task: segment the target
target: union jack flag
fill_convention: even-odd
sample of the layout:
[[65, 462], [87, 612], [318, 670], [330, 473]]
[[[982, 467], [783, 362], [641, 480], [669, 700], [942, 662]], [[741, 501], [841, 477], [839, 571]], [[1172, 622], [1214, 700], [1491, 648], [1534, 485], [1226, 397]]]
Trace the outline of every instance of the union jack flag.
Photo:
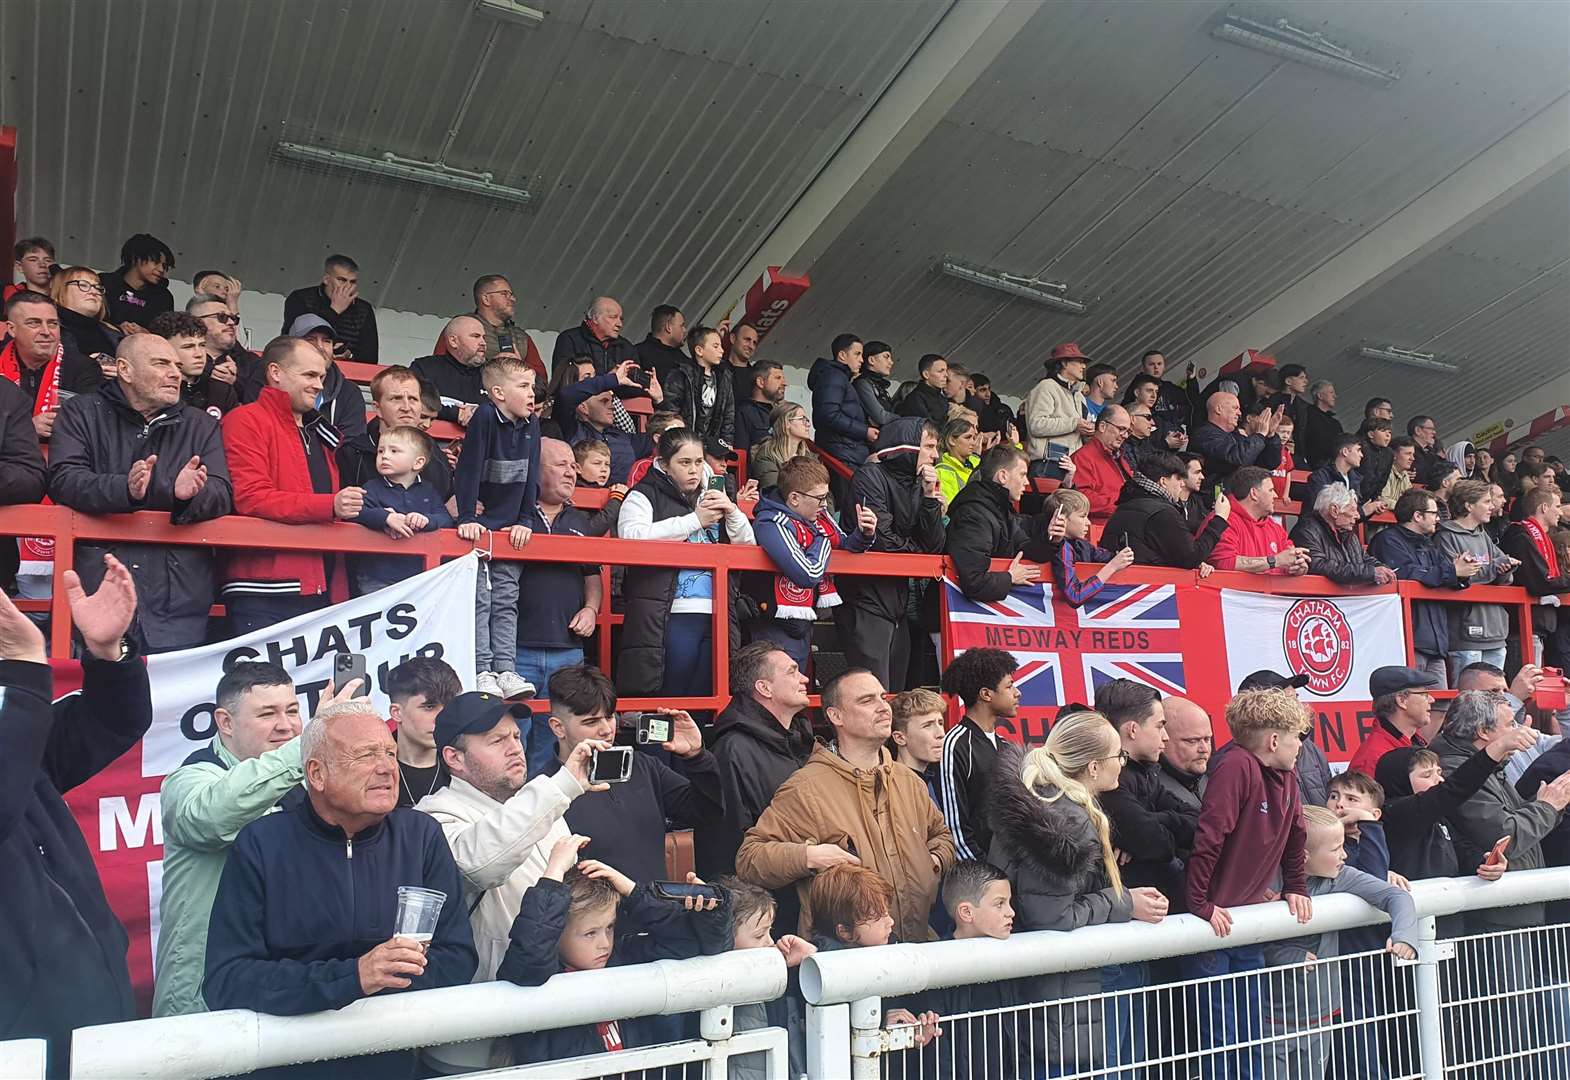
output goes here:
[[1021, 664], [1013, 679], [1021, 694], [1021, 710], [1054, 710], [1071, 700], [1091, 704], [1097, 688], [1111, 679], [1128, 678], [1149, 685], [1165, 696], [1187, 694], [1175, 585], [1109, 583], [1078, 610], [1056, 597], [1050, 582], [1018, 587], [1000, 602], [968, 600], [952, 581], [945, 580], [948, 633], [955, 655], [969, 648], [991, 646], [1009, 649]]

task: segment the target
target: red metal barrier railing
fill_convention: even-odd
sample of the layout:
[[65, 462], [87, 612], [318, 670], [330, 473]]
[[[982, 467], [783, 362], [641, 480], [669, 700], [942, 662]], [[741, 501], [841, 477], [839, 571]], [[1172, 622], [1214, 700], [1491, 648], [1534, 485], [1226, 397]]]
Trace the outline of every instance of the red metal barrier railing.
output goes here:
[[[601, 564], [604, 588], [599, 618], [598, 664], [608, 672], [612, 667], [611, 630], [623, 617], [611, 608], [610, 566], [635, 566], [709, 569], [715, 573], [714, 626], [729, 627], [729, 576], [734, 572], [776, 570], [765, 552], [751, 545], [693, 545], [682, 542], [536, 535], [521, 552], [504, 542], [470, 544], [448, 529], [397, 542], [356, 524], [290, 525], [254, 518], [230, 516], [192, 525], [170, 525], [167, 513], [145, 512], [111, 516], [85, 515], [61, 506], [31, 505], [0, 508], [0, 536], [36, 536], [56, 539], [52, 598], [24, 605], [51, 613], [51, 652], [59, 657], [69, 654], [71, 630], [63, 582], [65, 572], [75, 567], [74, 541], [98, 541], [361, 554], [401, 554], [421, 557], [427, 569], [480, 548], [503, 560]], [[1204, 586], [1291, 596], [1400, 595], [1402, 604], [1405, 655], [1413, 663], [1412, 602], [1493, 603], [1514, 608], [1524, 643], [1530, 641], [1534, 600], [1521, 586], [1472, 586], [1464, 590], [1431, 589], [1406, 581], [1376, 587], [1345, 588], [1324, 577], [1265, 575], [1218, 571], [1203, 579]], [[829, 565], [833, 574], [936, 579], [954, 572], [946, 556], [835, 552]], [[711, 695], [681, 698], [628, 698], [625, 708], [648, 708], [658, 704], [708, 710], [723, 708], [730, 698], [728, 633], [713, 633], [713, 690]], [[1200, 580], [1196, 571], [1134, 566], [1119, 573], [1119, 583], [1192, 584]], [[603, 500], [603, 492], [582, 491], [581, 505]], [[1008, 562], [995, 559], [993, 569], [1006, 570]]]

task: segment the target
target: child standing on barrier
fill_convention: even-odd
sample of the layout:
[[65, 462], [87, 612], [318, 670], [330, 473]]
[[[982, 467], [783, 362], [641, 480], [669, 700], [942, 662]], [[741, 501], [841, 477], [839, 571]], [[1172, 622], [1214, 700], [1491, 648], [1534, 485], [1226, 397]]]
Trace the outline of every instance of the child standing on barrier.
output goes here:
[[[1265, 1007], [1267, 1045], [1262, 1073], [1265, 1080], [1294, 1080], [1329, 1076], [1360, 1080], [1387, 1075], [1376, 1040], [1359, 1038], [1359, 1031], [1372, 1033], [1377, 1022], [1366, 1009], [1361, 1017], [1345, 1008], [1347, 990], [1366, 984], [1384, 973], [1377, 957], [1363, 956], [1340, 963], [1340, 933], [1331, 931], [1316, 936], [1273, 943], [1263, 947], [1267, 964], [1304, 966], [1271, 974]], [[1390, 915], [1392, 924], [1383, 948], [1405, 961], [1416, 959], [1418, 917], [1409, 892], [1347, 864], [1344, 821], [1328, 809], [1310, 805], [1303, 809], [1306, 844], [1305, 866], [1309, 896], [1343, 892], [1355, 895]], [[1380, 1011], [1394, 1011], [1396, 1003], [1381, 1001]], [[1350, 967], [1350, 980], [1343, 977], [1342, 967]]]
[[[1242, 691], [1229, 702], [1224, 716], [1239, 750], [1225, 755], [1207, 782], [1187, 870], [1186, 889], [1189, 911], [1210, 923], [1217, 937], [1224, 938], [1231, 932], [1230, 906], [1260, 903], [1275, 896], [1276, 878], [1281, 878], [1280, 894], [1300, 923], [1309, 921], [1312, 910], [1305, 873], [1305, 830], [1300, 792], [1293, 770], [1308, 721], [1303, 707], [1295, 698], [1271, 689]], [[1203, 1045], [1211, 1051], [1204, 1060], [1206, 1077], [1228, 1079], [1259, 1074], [1258, 1051], [1218, 1052], [1260, 1037], [1260, 990], [1257, 977], [1235, 977], [1266, 966], [1260, 945], [1221, 949], [1185, 958], [1180, 966], [1185, 977], [1201, 981], [1196, 987]]]
[[[375, 459], [376, 477], [365, 484], [363, 507], [354, 520], [368, 528], [382, 532], [394, 539], [408, 539], [417, 533], [452, 527], [453, 521], [444, 504], [444, 499], [434, 484], [423, 479], [421, 474], [436, 452], [431, 438], [414, 426], [397, 426], [380, 431]], [[355, 595], [365, 595], [419, 573], [424, 564], [418, 556], [376, 555], [351, 555], [348, 564]]]
[[[1068, 488], [1060, 488], [1047, 497], [1043, 510], [1049, 522], [1061, 521], [1064, 528], [1063, 539], [1049, 541], [1050, 564], [1057, 595], [1072, 606], [1079, 607], [1095, 595], [1120, 571], [1135, 562], [1132, 550], [1124, 541], [1115, 553], [1099, 546], [1089, 538], [1091, 527], [1089, 499], [1081, 492]], [[1075, 571], [1076, 562], [1102, 562], [1101, 570], [1088, 579], [1081, 579]]]
[[[528, 543], [533, 530], [521, 523], [537, 502], [540, 446], [539, 423], [534, 413], [534, 373], [523, 360], [501, 355], [482, 366], [481, 379], [486, 396], [469, 421], [456, 471], [455, 492], [459, 537], [475, 543], [489, 530], [504, 531], [511, 546], [520, 550]], [[474, 689], [511, 699], [532, 697], [536, 688], [516, 672], [516, 647], [520, 565], [517, 561], [492, 559], [482, 566], [477, 585], [475, 650], [477, 675]]]
[[[805, 1075], [805, 1013], [794, 973], [804, 959], [818, 950], [806, 940], [793, 934], [784, 934], [777, 941], [771, 932], [776, 919], [776, 900], [769, 891], [733, 876], [724, 876], [715, 881], [726, 891], [730, 906], [731, 949], [737, 950], [774, 948], [780, 952], [792, 974], [787, 993], [771, 1002], [739, 1005], [733, 1011], [733, 1030], [738, 1033], [779, 1026], [787, 1031], [790, 1064], [789, 1077]], [[728, 1080], [764, 1080], [767, 1074], [766, 1056], [762, 1051], [730, 1058], [728, 1068]]]
[[[525, 986], [539, 986], [560, 973], [716, 954], [728, 949], [726, 905], [713, 899], [677, 901], [657, 898], [650, 883], [636, 883], [612, 867], [592, 859], [573, 865], [588, 837], [573, 834], [555, 843], [541, 879], [524, 893], [496, 978]], [[511, 1040], [515, 1064], [531, 1064], [647, 1046], [684, 1037], [680, 1017], [650, 1016], [518, 1034]], [[622, 914], [646, 932], [619, 937], [616, 927]]]

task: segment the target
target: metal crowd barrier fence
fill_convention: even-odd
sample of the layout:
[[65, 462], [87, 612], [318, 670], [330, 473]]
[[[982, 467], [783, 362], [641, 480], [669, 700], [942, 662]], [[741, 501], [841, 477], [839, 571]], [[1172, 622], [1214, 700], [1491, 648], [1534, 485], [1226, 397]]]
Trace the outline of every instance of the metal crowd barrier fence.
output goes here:
[[[1016, 934], [1010, 938], [895, 945], [820, 953], [803, 962], [799, 983], [807, 1004], [806, 1075], [814, 1079], [1040, 1076], [1133, 1080], [1194, 1076], [1321, 1080], [1328, 1064], [1338, 1076], [1441, 1079], [1451, 1076], [1564, 1080], [1570, 1059], [1566, 925], [1436, 937], [1435, 917], [1570, 898], [1570, 870], [1509, 871], [1499, 883], [1462, 878], [1415, 881], [1412, 892], [1420, 919], [1416, 960], [1408, 962], [1367, 950], [1236, 974], [1175, 980], [1167, 985], [949, 1014], [928, 1048], [914, 1049], [911, 1027], [884, 1028], [884, 1001], [933, 990], [1189, 956], [1381, 924], [1385, 915], [1351, 895], [1316, 896], [1312, 921], [1301, 926], [1280, 902], [1235, 908], [1232, 935], [1218, 940], [1207, 923], [1187, 914], [1147, 923]], [[81, 1028], [73, 1036], [71, 1078], [202, 1080], [264, 1068], [648, 1016], [700, 1012], [700, 1039], [505, 1070], [487, 1075], [564, 1078], [612, 1076], [635, 1070], [676, 1078], [687, 1065], [705, 1064], [709, 1078], [723, 1077], [731, 1057], [756, 1054], [769, 1080], [786, 1076], [786, 1035], [781, 1028], [734, 1032], [734, 1006], [775, 999], [786, 990], [786, 968], [776, 951], [760, 948], [695, 959], [559, 975], [537, 989], [490, 983], [372, 997], [335, 1011], [286, 1018], [236, 1010]], [[1092, 1011], [1102, 1020], [1102, 1053], [1066, 1068], [1046, 1054], [1047, 1032]], [[28, 1080], [46, 1075], [41, 1041], [0, 1042], [0, 1075]], [[1206, 1045], [1188, 1035], [1218, 999], [1231, 1002], [1237, 1034], [1222, 1046]]]

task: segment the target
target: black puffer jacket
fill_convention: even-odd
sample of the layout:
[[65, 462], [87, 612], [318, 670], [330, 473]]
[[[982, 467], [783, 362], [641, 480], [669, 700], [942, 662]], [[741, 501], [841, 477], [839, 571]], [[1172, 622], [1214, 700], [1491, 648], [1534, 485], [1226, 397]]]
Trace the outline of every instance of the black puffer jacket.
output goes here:
[[955, 564], [957, 583], [967, 598], [988, 601], [1002, 600], [1014, 588], [1008, 572], [990, 570], [990, 561], [995, 558], [1011, 559], [1018, 553], [1035, 562], [1045, 562], [1051, 556], [1045, 539], [1049, 522], [1044, 515], [1022, 515], [1014, 512], [1008, 492], [994, 481], [975, 474], [950, 503], [946, 540], [946, 552]]
[[1119, 543], [1125, 534], [1137, 564], [1188, 569], [1194, 569], [1209, 556], [1228, 523], [1215, 515], [1208, 516], [1197, 538], [1189, 529], [1183, 508], [1166, 497], [1159, 489], [1152, 491], [1136, 477], [1127, 482], [1120, 493], [1116, 508], [1104, 527], [1102, 536]]
[[619, 336], [603, 343], [592, 334], [584, 323], [559, 332], [553, 349], [551, 368], [552, 374], [564, 363], [578, 356], [587, 356], [594, 363], [596, 374], [605, 374], [624, 361], [637, 359], [636, 347], [625, 338]]
[[1131, 860], [1121, 870], [1126, 887], [1148, 886], [1158, 889], [1171, 900], [1174, 910], [1182, 910], [1185, 864], [1191, 848], [1199, 811], [1175, 795], [1160, 781], [1160, 763], [1131, 760], [1122, 767], [1118, 787], [1099, 796], [1112, 825], [1113, 844]]
[[728, 707], [717, 716], [706, 742], [719, 763], [725, 810], [723, 822], [694, 832], [694, 852], [698, 874], [707, 880], [735, 872], [735, 857], [743, 836], [771, 802], [780, 785], [807, 761], [813, 746], [812, 731], [804, 713], [794, 717], [787, 730], [748, 693], [736, 693]]
[[[171, 525], [192, 524], [230, 514], [234, 504], [220, 427], [207, 413], [184, 405], [174, 405], [149, 421], [129, 406], [119, 383], [110, 382], [97, 392], [75, 396], [61, 406], [51, 439], [49, 496], [57, 503], [90, 514], [114, 514], [142, 510], [168, 511]], [[212, 550], [197, 546], [83, 542], [77, 548], [77, 566], [88, 592], [95, 591], [104, 574], [103, 554], [112, 553], [129, 568], [137, 587], [137, 634], [151, 652], [184, 647], [205, 641], [208, 613], [215, 595], [215, 570]], [[173, 495], [176, 475], [194, 455], [208, 468], [207, 482], [191, 501], [180, 501]], [[142, 500], [131, 499], [127, 477], [133, 463], [157, 454], [149, 487]]]
[[0, 781], [7, 796], [0, 804], [0, 855], [7, 869], [0, 887], [0, 948], [5, 956], [6, 988], [0, 995], [0, 1039], [49, 1038], [52, 1075], [64, 1076], [72, 1028], [134, 1019], [135, 1009], [126, 957], [128, 936], [107, 902], [92, 856], [62, 794], [90, 780], [143, 737], [153, 718], [146, 664], [134, 656], [112, 663], [88, 657], [83, 660], [82, 694], [63, 697], [54, 705], [49, 665], [0, 659]]
[[1376, 570], [1380, 564], [1369, 555], [1353, 530], [1338, 534], [1318, 513], [1305, 513], [1289, 535], [1293, 543], [1308, 550], [1310, 554], [1309, 574], [1324, 575], [1340, 585], [1376, 585]]
[[812, 395], [812, 418], [818, 446], [849, 466], [855, 467], [867, 461], [870, 449], [866, 441], [867, 429], [873, 426], [852, 383], [852, 375], [849, 368], [835, 359], [819, 357], [814, 363], [808, 375], [808, 385]]
[[[999, 760], [991, 788], [991, 819], [993, 838], [988, 861], [1008, 876], [1012, 889], [1016, 932], [1035, 930], [1072, 930], [1085, 926], [1129, 921], [1133, 915], [1130, 895], [1110, 888], [1101, 845], [1087, 811], [1064, 795], [1049, 803], [1025, 788], [1021, 773], [1025, 755], [1011, 743], [999, 746]], [[1038, 1032], [1036, 1046], [1046, 1045], [1048, 1061], [1072, 1072], [1103, 1064], [1105, 1048], [1101, 1002], [1044, 1010], [1044, 1033]], [[1101, 993], [1100, 970], [1094, 969], [1022, 979], [1030, 989], [1028, 1000], [1044, 1002]]]
[[[848, 534], [858, 529], [855, 506], [860, 505], [874, 512], [878, 519], [877, 533], [868, 551], [935, 554], [944, 550], [945, 536], [941, 504], [936, 497], [923, 497], [915, 468], [925, 421], [908, 417], [897, 420], [880, 431], [873, 459], [858, 469], [852, 479], [852, 504], [841, 508], [842, 526]], [[905, 617], [909, 592], [909, 578], [892, 579], [841, 574], [836, 583], [847, 601], [884, 619], [898, 622]]]
[[903, 417], [912, 417], [930, 420], [941, 429], [948, 419], [950, 407], [950, 402], [946, 395], [923, 381], [919, 381], [900, 402], [897, 409], [898, 414]]
[[696, 361], [688, 358], [669, 371], [668, 375], [661, 376], [665, 395], [663, 408], [681, 414], [685, 426], [707, 442], [717, 441], [729, 448], [735, 448], [735, 410], [734, 383], [724, 365], [714, 368], [715, 396], [713, 406], [702, 415], [702, 390], [705, 378]]
[[[625, 614], [615, 674], [618, 691], [627, 695], [645, 695], [658, 693], [664, 678], [664, 631], [677, 584], [678, 569], [671, 567], [628, 567], [623, 583]], [[691, 513], [693, 508], [661, 469], [652, 467], [633, 490], [644, 494], [652, 507], [654, 522]], [[737, 575], [728, 575], [729, 593], [730, 651], [739, 649], [741, 617]], [[729, 542], [722, 522], [718, 530], [720, 543]]]

